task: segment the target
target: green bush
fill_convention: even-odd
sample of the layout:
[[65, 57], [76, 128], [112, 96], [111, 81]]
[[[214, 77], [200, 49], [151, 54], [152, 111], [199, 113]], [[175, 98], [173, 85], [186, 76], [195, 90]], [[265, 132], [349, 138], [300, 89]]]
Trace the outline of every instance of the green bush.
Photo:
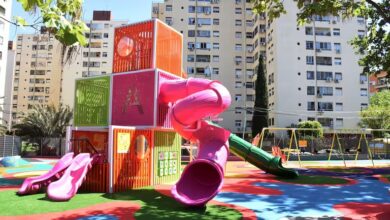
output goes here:
[[319, 138], [323, 137], [323, 129], [321, 123], [317, 121], [303, 121], [299, 123], [298, 124], [298, 129], [300, 128], [313, 129], [317, 129], [315, 130], [298, 130], [297, 133], [298, 136], [305, 139], [310, 139]]

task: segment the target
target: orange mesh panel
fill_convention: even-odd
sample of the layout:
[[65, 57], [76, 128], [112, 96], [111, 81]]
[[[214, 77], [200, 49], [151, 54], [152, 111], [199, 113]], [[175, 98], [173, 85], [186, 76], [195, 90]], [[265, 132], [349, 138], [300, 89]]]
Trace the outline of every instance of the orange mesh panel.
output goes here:
[[[108, 193], [109, 189], [109, 162], [105, 162], [100, 164], [94, 164], [87, 174], [86, 179], [83, 183], [80, 188], [81, 191], [94, 192]], [[92, 145], [97, 149], [99, 153], [103, 153], [107, 157], [107, 148], [108, 134], [107, 132], [85, 131], [72, 131], [72, 139], [80, 139], [87, 138]], [[84, 153], [82, 152], [90, 153], [89, 149], [86, 142], [80, 141], [73, 141], [72, 145], [74, 153]]]
[[[143, 187], [151, 185], [151, 170], [152, 134], [152, 130], [141, 130], [119, 129], [114, 129], [114, 142], [113, 151], [114, 161], [113, 184], [114, 192], [118, 192], [125, 191], [131, 189]], [[148, 145], [147, 151], [144, 158], [142, 160], [138, 159], [136, 153], [136, 137], [139, 135], [145, 135]], [[124, 149], [118, 145], [123, 145], [123, 142], [119, 143], [118, 136], [119, 133], [126, 134], [130, 134], [130, 145], [126, 153], [123, 152], [121, 153], [117, 152]]]
[[157, 34], [156, 57], [156, 67], [183, 78], [182, 69], [182, 60], [183, 40], [182, 35], [173, 30], [169, 27], [164, 24], [160, 21], [157, 21]]
[[[154, 21], [146, 21], [148, 22], [137, 23], [132, 25], [121, 27], [115, 29], [114, 47], [113, 64], [113, 73], [125, 72], [144, 69], [148, 69], [153, 67], [153, 41]], [[117, 50], [118, 43], [123, 37], [127, 37], [133, 40], [133, 47], [132, 51], [129, 55], [124, 57], [120, 56]]]

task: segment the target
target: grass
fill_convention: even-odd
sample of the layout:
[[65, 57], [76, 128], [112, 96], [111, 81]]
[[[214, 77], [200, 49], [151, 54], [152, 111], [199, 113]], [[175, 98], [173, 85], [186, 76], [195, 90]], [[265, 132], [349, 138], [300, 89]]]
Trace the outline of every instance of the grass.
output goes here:
[[33, 214], [54, 212], [58, 212], [86, 207], [97, 204], [118, 201], [133, 201], [143, 206], [135, 215], [136, 219], [222, 219], [239, 219], [243, 216], [238, 211], [225, 207], [214, 205], [207, 205], [206, 207], [194, 209], [183, 206], [173, 199], [163, 195], [150, 188], [136, 190], [120, 193], [109, 194], [95, 193], [84, 193], [78, 194], [68, 202], [53, 202], [47, 199], [44, 194], [38, 194], [20, 197], [15, 194], [15, 191], [11, 190], [0, 192], [0, 201], [4, 201], [0, 205], [0, 216], [32, 215]]
[[298, 178], [292, 179], [277, 178], [279, 181], [291, 183], [300, 184], [310, 184], [314, 185], [331, 184], [344, 184], [348, 183], [348, 180], [341, 178], [326, 176], [318, 176], [304, 175], [300, 175]]

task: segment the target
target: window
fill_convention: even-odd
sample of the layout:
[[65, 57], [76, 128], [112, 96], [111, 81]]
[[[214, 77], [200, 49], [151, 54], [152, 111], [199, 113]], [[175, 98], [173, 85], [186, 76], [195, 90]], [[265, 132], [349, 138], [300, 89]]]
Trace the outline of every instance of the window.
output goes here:
[[343, 126], [343, 118], [336, 118], [335, 126], [339, 128], [342, 128]]
[[236, 44], [235, 47], [235, 51], [242, 51], [242, 44]]
[[109, 37], [109, 33], [105, 33], [103, 34], [104, 38], [108, 38]]
[[235, 101], [237, 101], [237, 102], [242, 100], [242, 95], [240, 94], [236, 94], [235, 97]]
[[317, 88], [317, 94], [320, 96], [333, 96], [333, 87], [323, 87], [321, 86]]
[[235, 72], [236, 79], [237, 79], [241, 78], [242, 72], [242, 70], [240, 69], [236, 69]]
[[342, 63], [341, 58], [334, 58], [334, 65], [342, 65]]
[[213, 37], [219, 37], [220, 36], [220, 32], [218, 31], [213, 31]]
[[173, 24], [173, 18], [171, 17], [166, 17], [165, 20], [166, 24], [171, 25]]
[[361, 110], [364, 110], [368, 108], [368, 104], [366, 103], [361, 103], [360, 106], [361, 106]]
[[235, 88], [241, 88], [242, 86], [242, 82], [240, 81], [236, 81], [235, 84]]
[[367, 96], [368, 95], [367, 90], [366, 88], [361, 88], [360, 91], [360, 95], [363, 96]]
[[309, 65], [313, 65], [314, 63], [314, 57], [312, 56], [306, 56], [306, 64]]
[[315, 35], [318, 36], [331, 36], [331, 30], [328, 28], [315, 28]]
[[339, 43], [334, 43], [334, 47], [335, 51], [337, 54], [341, 53], [341, 44]]
[[172, 11], [172, 5], [166, 5], [166, 11]]
[[219, 75], [219, 68], [213, 68], [212, 70], [213, 72], [212, 73], [217, 75], [218, 73]]
[[219, 50], [219, 43], [213, 43], [213, 49]]
[[336, 36], [340, 36], [340, 29], [336, 28], [334, 28], [333, 31], [333, 35]]
[[306, 49], [309, 50], [313, 50], [314, 48], [314, 46], [313, 41], [306, 41]]
[[323, 57], [317, 56], [316, 59], [316, 64], [318, 65], [322, 65], [331, 66], [332, 64], [332, 57]]
[[242, 14], [242, 9], [240, 8], [235, 8], [235, 14]]
[[331, 50], [331, 43], [329, 42], [316, 42], [316, 49], [320, 50], [324, 50], [329, 51]]
[[365, 37], [366, 33], [364, 30], [358, 30], [358, 37], [361, 39]]
[[242, 122], [241, 120], [235, 120], [235, 126], [240, 128], [242, 125], [241, 126]]
[[340, 87], [336, 87], [335, 90], [335, 96], [342, 96], [343, 94], [342, 88]]
[[246, 88], [254, 88], [254, 82], [246, 82], [246, 86], [245, 84]]
[[307, 79], [310, 80], [314, 80], [314, 71], [309, 71], [305, 72], [307, 73]]
[[317, 72], [317, 80], [325, 80], [329, 82], [332, 80], [333, 80], [333, 76], [332, 72], [318, 71]]
[[314, 111], [315, 109], [315, 102], [313, 102], [309, 101], [311, 102], [307, 102], [307, 110], [310, 111]]
[[210, 62], [210, 55], [196, 55], [196, 62]]
[[255, 96], [253, 95], [247, 95], [246, 97], [246, 101], [250, 101], [251, 102], [255, 101]]
[[242, 108], [240, 107], [236, 107], [235, 110], [235, 114], [241, 114], [242, 112]]
[[219, 25], [220, 24], [220, 20], [218, 19], [213, 19], [213, 25]]
[[311, 27], [305, 27], [305, 31], [306, 35], [313, 35], [313, 28]]
[[194, 62], [195, 60], [195, 56], [193, 55], [188, 55], [187, 58], [187, 62]]
[[331, 102], [318, 102], [318, 111], [333, 111], [333, 103]]
[[314, 95], [315, 93], [315, 87], [313, 86], [307, 86], [307, 95]]
[[335, 107], [335, 111], [343, 111], [343, 103], [336, 103]]
[[187, 73], [190, 74], [194, 74], [195, 70], [195, 68], [193, 67], [187, 67]]
[[341, 80], [342, 80], [342, 73], [340, 72], [335, 72], [335, 80], [337, 80], [337, 82]]
[[235, 26], [242, 26], [242, 21], [240, 20], [235, 20]]
[[213, 62], [219, 62], [219, 56], [217, 55], [213, 55]]
[[215, 13], [219, 13], [220, 11], [219, 7], [213, 7], [213, 12]]
[[235, 38], [242, 38], [242, 32], [235, 32]]

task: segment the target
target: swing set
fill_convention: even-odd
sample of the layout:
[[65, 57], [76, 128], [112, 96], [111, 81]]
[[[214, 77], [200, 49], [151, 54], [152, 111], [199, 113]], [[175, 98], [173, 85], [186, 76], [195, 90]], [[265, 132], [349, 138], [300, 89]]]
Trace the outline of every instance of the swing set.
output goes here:
[[[265, 150], [270, 150], [274, 156], [278, 156], [282, 158], [282, 162], [288, 163], [290, 159], [290, 155], [296, 156], [300, 167], [302, 166], [301, 161], [302, 158], [318, 159], [320, 155], [327, 154], [328, 166], [332, 158], [332, 156], [342, 160], [345, 167], [347, 167], [346, 160], [354, 160], [356, 164], [365, 149], [368, 158], [373, 167], [375, 166], [374, 157], [381, 159], [385, 159], [389, 157], [390, 142], [390, 138], [377, 138], [374, 134], [379, 132], [386, 133], [390, 133], [390, 130], [378, 129], [341, 129], [325, 130], [324, 136], [319, 136], [315, 134], [324, 133], [324, 129], [300, 128], [263, 128], [262, 132], [255, 136], [253, 144]], [[384, 144], [376, 144], [381, 143], [382, 139]], [[373, 148], [376, 154], [372, 153]], [[357, 147], [350, 148], [351, 145]]]

